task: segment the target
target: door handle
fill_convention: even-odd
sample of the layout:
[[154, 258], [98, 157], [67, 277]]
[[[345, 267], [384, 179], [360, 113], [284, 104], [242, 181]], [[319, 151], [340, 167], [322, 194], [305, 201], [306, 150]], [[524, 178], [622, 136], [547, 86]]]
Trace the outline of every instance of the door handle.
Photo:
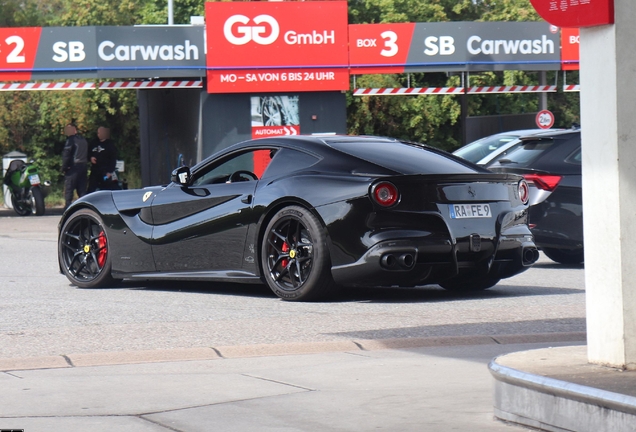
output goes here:
[[252, 195], [250, 194], [246, 195], [245, 194], [242, 198], [241, 196], [241, 202], [247, 204], [251, 204], [252, 200]]

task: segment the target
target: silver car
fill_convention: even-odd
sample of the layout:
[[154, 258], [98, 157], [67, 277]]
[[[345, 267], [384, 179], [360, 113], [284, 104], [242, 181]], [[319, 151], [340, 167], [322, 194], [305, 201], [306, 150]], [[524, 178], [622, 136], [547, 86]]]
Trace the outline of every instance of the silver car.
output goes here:
[[522, 130], [507, 131], [488, 136], [472, 142], [454, 151], [453, 154], [477, 164], [484, 166], [503, 156], [513, 149], [521, 144], [520, 137], [527, 136], [531, 136], [546, 132], [546, 129], [526, 129]]

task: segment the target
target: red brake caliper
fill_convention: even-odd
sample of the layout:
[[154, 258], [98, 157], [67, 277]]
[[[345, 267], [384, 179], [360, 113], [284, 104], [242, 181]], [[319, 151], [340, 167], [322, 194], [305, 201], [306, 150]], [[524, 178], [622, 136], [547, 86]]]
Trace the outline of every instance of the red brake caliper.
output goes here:
[[[281, 249], [284, 252], [288, 252], [290, 249], [288, 244], [286, 243], [288, 242], [284, 242]], [[282, 267], [285, 268], [286, 268], [289, 262], [289, 260], [287, 259], [283, 259], [281, 262]]]
[[99, 234], [98, 241], [99, 252], [98, 255], [98, 264], [100, 268], [104, 266], [107, 256], [106, 237], [103, 231]]

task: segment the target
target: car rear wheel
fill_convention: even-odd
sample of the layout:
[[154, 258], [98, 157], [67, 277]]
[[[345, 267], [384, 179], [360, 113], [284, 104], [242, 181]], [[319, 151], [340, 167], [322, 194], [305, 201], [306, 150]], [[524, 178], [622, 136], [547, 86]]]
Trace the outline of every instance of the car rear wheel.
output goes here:
[[61, 231], [58, 246], [58, 254], [62, 271], [73, 284], [82, 288], [91, 288], [102, 287], [112, 284], [114, 280], [111, 275], [111, 256], [109, 249], [109, 243], [103, 222], [98, 214], [92, 210], [82, 209], [72, 214], [64, 224]]
[[581, 264], [584, 260], [584, 249], [569, 250], [565, 249], [541, 248], [547, 257], [556, 262], [563, 264]]
[[461, 292], [478, 291], [485, 290], [494, 286], [500, 281], [500, 278], [491, 276], [484, 276], [482, 277], [468, 277], [452, 279], [439, 284], [443, 289], [450, 291]]
[[324, 299], [334, 290], [335, 284], [331, 274], [330, 259], [326, 242], [326, 234], [325, 230], [317, 218], [310, 211], [298, 206], [290, 206], [282, 209], [275, 214], [267, 226], [264, 235], [261, 247], [261, 261], [265, 281], [275, 294], [282, 299], [290, 301], [304, 301]]

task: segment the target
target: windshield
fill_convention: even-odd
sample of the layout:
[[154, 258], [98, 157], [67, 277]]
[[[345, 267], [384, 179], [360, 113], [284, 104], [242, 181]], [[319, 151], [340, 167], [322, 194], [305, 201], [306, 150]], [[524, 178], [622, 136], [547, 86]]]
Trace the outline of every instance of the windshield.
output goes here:
[[454, 154], [465, 159], [476, 163], [497, 149], [506, 144], [519, 138], [513, 135], [498, 135], [483, 138], [467, 145], [455, 151]]

